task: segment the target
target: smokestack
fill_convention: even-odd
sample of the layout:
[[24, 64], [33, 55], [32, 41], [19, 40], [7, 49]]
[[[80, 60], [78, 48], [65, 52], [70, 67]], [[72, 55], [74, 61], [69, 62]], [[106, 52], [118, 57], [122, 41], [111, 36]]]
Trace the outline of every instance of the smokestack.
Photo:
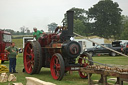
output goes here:
[[68, 25], [67, 29], [68, 27], [68, 32], [69, 36], [73, 36], [73, 23], [74, 11], [67, 11], [67, 27]]

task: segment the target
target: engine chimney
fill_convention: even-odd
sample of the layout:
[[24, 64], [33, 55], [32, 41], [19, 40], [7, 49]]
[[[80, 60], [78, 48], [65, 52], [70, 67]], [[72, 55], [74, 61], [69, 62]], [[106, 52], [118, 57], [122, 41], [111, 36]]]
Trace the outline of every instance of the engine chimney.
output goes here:
[[68, 30], [68, 33], [71, 38], [73, 35], [73, 23], [74, 11], [67, 11], [67, 24], [68, 28], [67, 26]]
[[70, 40], [71, 37], [73, 37], [73, 21], [74, 11], [67, 11], [67, 29], [66, 30], [62, 30], [62, 32], [60, 36], [61, 41]]

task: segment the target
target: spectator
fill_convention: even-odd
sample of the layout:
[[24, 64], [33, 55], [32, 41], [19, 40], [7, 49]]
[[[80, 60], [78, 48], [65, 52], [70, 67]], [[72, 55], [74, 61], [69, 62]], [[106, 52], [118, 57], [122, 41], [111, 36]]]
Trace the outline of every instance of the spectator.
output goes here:
[[[12, 41], [11, 46], [7, 47], [5, 50], [6, 53], [8, 53], [9, 63], [9, 72], [12, 73], [13, 72], [14, 73], [19, 73], [15, 71], [17, 70], [15, 69], [16, 67], [16, 55], [18, 54], [18, 50], [15, 46], [15, 43], [13, 42]], [[12, 72], [12, 70], [13, 70], [13, 71]]]

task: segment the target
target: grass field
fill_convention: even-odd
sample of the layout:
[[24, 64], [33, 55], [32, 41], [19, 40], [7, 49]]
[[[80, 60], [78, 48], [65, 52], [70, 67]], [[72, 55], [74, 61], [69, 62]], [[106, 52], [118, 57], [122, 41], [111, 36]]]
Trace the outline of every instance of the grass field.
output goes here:
[[[15, 74], [17, 78], [17, 81], [15, 82], [21, 82], [25, 85], [26, 84], [26, 80], [25, 77], [35, 77], [40, 79], [46, 81], [54, 83], [58, 85], [88, 85], [87, 83], [87, 79], [81, 79], [79, 76], [78, 72], [73, 72], [73, 74], [69, 74], [67, 73], [61, 81], [54, 80], [51, 75], [50, 70], [49, 68], [42, 68], [40, 73], [38, 74], [30, 75], [22, 72], [23, 67], [24, 69], [23, 62], [23, 55], [21, 54], [19, 54], [19, 57], [17, 59], [17, 68], [16, 68], [18, 72], [19, 73]], [[114, 57], [106, 56], [96, 56], [98, 57], [93, 57], [93, 59], [94, 61], [106, 64], [110, 64], [121, 65], [128, 65], [128, 58], [121, 56]], [[93, 74], [92, 77], [93, 80], [99, 80], [100, 76], [95, 74]], [[10, 83], [10, 85], [14, 82], [5, 82], [7, 83], [0, 83], [0, 85], [8, 85], [8, 83]], [[8, 66], [9, 62], [7, 61], [3, 64], [7, 66]], [[126, 85], [128, 85], [128, 83], [123, 84]], [[113, 83], [115, 82], [110, 82]]]

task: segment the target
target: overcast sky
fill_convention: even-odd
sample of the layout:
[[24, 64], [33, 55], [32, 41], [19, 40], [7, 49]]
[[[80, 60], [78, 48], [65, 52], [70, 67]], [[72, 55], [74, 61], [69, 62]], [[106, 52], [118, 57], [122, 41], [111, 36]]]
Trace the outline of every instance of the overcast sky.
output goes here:
[[[39, 30], [44, 29], [42, 30], [47, 31], [47, 25], [53, 22], [57, 23], [58, 25], [62, 25], [62, 23], [61, 22], [64, 17], [64, 13], [67, 13], [65, 12], [73, 7], [80, 8], [84, 8], [86, 10], [91, 7], [95, 4], [98, 3], [99, 0], [0, 0], [0, 28], [10, 28], [16, 31], [21, 29], [19, 28], [23, 26], [24, 26], [29, 28], [32, 32], [33, 27], [37, 27]], [[113, 1], [118, 3], [120, 7], [123, 11], [122, 14], [124, 15], [128, 15], [128, 10], [127, 12], [128, 4], [128, 0], [113, 0]]]

